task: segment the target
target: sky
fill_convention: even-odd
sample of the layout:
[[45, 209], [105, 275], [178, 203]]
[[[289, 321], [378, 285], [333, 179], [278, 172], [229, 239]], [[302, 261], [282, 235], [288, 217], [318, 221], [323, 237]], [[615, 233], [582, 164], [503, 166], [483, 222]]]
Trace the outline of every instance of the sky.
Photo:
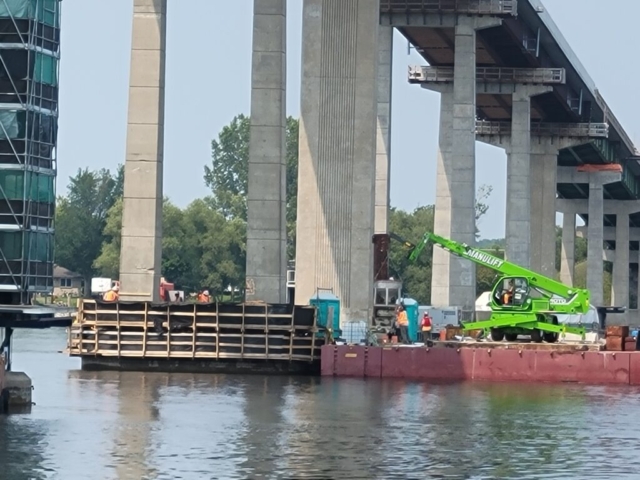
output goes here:
[[[173, 202], [182, 207], [210, 193], [203, 182], [203, 166], [210, 163], [210, 143], [237, 113], [249, 114], [250, 108], [251, 46], [253, 0], [168, 0], [164, 191]], [[125, 151], [131, 36], [132, 0], [109, 0], [107, 9], [104, 0], [65, 0], [62, 4], [60, 87], [60, 119], [58, 141], [58, 194], [65, 194], [69, 178], [82, 168], [115, 170], [125, 157]], [[543, 0], [548, 11], [634, 143], [640, 142], [640, 122], [636, 119], [640, 98], [636, 93], [640, 67], [633, 52], [637, 44], [637, 20], [640, 16], [640, 2], [636, 0]], [[396, 32], [394, 40], [391, 175], [391, 205], [406, 210], [434, 203], [439, 110], [439, 95], [407, 83], [407, 66], [426, 63], [413, 51], [409, 51], [406, 40]], [[501, 149], [477, 143], [477, 184], [493, 186], [488, 212], [479, 225], [481, 238], [501, 238], [505, 234], [506, 156]], [[302, 0], [288, 0], [287, 61], [287, 114], [299, 117], [302, 19]]]

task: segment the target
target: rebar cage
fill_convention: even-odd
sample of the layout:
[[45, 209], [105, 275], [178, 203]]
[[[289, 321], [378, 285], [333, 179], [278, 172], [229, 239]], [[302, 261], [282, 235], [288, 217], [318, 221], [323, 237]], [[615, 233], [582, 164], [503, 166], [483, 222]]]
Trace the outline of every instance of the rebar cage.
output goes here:
[[58, 113], [58, 76], [60, 52], [60, 18], [61, 0], [0, 0], [0, 304], [28, 304], [34, 293], [51, 293], [53, 289], [53, 260], [57, 131]]

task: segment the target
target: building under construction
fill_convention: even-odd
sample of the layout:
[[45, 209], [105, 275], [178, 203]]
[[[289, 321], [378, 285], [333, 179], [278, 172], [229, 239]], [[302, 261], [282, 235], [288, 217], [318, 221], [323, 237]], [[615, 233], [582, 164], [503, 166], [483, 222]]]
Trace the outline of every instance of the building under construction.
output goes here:
[[56, 161], [56, 144], [58, 113], [58, 70], [60, 51], [60, 12], [61, 0], [1, 0], [0, 8], [0, 305], [28, 305], [33, 294], [52, 292]]

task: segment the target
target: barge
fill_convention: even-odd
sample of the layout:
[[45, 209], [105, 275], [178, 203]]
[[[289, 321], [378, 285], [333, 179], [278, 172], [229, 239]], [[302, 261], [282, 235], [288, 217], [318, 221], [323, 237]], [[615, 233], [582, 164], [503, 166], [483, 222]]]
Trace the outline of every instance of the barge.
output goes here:
[[325, 334], [316, 326], [316, 308], [258, 303], [231, 304], [223, 303], [181, 303], [154, 304], [147, 302], [120, 302], [110, 303], [93, 300], [84, 300], [79, 304], [77, 317], [68, 332], [67, 351], [70, 356], [81, 358], [83, 370], [109, 369], [114, 370], [148, 370], [194, 372], [229, 372], [318, 374], [320, 370], [320, 349], [325, 342]]
[[469, 342], [437, 342], [430, 346], [400, 346], [326, 345], [322, 347], [322, 376], [373, 378], [398, 378], [445, 382], [466, 381], [576, 383], [598, 385], [640, 385], [640, 351], [604, 351], [604, 346], [596, 344], [553, 344]]

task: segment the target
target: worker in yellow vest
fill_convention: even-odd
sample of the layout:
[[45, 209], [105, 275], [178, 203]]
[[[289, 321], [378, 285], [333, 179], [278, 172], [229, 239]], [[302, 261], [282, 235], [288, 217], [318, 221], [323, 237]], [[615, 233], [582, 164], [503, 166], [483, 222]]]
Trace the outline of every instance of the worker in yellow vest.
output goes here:
[[111, 289], [104, 293], [103, 298], [104, 301], [109, 302], [114, 302], [118, 301], [119, 297], [119, 287], [116, 285], [111, 288]]
[[401, 340], [403, 344], [410, 344], [408, 333], [408, 317], [404, 308], [401, 304], [398, 308], [397, 318], [397, 322], [400, 332]]

